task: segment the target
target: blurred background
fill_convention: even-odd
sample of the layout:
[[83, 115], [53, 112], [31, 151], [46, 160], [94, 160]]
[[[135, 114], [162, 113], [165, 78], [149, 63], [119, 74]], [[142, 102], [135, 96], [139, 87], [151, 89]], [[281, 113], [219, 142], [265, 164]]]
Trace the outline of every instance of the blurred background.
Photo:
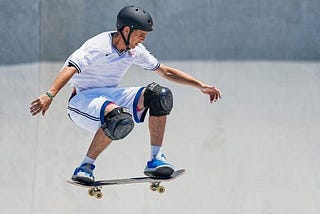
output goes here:
[[[316, 0], [254, 0], [200, 0], [125, 1], [103, 0], [24, 0], [0, 0], [0, 71], [1, 75], [0, 94], [0, 155], [2, 166], [0, 203], [3, 213], [11, 214], [70, 213], [108, 212], [117, 213], [164, 213], [285, 214], [318, 213], [320, 209], [320, 69], [320, 2]], [[66, 108], [71, 89], [66, 85], [55, 99], [45, 117], [40, 116], [32, 117], [28, 111], [32, 100], [47, 91], [68, 56], [88, 39], [104, 31], [115, 30], [116, 16], [120, 9], [128, 5], [141, 6], [151, 13], [154, 21], [154, 31], [149, 33], [145, 45], [160, 62], [182, 70], [206, 83], [217, 86], [222, 91], [223, 99], [211, 105], [208, 98], [196, 89], [166, 81], [154, 73], [133, 65], [120, 84], [124, 86], [144, 86], [153, 81], [170, 87], [174, 93], [174, 108], [168, 120], [164, 149], [170, 162], [174, 163], [177, 169], [185, 168], [187, 172], [184, 176], [173, 182], [165, 184], [167, 191], [162, 195], [151, 192], [146, 184], [104, 187], [104, 199], [98, 200], [88, 197], [85, 189], [72, 186], [65, 182], [82, 160], [93, 135], [77, 127], [67, 116]], [[149, 155], [148, 123], [137, 124], [134, 131], [125, 139], [112, 144], [97, 160], [95, 173], [96, 179], [142, 176], [144, 167]]]

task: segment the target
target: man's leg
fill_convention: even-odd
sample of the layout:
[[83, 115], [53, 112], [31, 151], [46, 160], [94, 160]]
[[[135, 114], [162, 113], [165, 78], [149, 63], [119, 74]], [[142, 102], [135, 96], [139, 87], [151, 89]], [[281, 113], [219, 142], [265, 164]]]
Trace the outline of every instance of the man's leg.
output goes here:
[[106, 148], [111, 144], [112, 140], [106, 136], [102, 129], [103, 128], [99, 128], [99, 129], [96, 133], [89, 147], [87, 154], [88, 157], [94, 160], [102, 153], [105, 148]]
[[161, 152], [161, 148], [162, 148], [165, 130], [166, 122], [166, 116], [150, 116], [149, 119], [149, 127], [150, 141], [151, 147], [150, 156], [150, 160], [152, 160], [154, 158], [161, 158], [162, 153]]
[[[95, 131], [95, 134], [88, 149], [86, 156], [80, 166], [75, 171], [72, 177], [73, 180], [86, 182], [90, 182], [94, 181], [93, 170], [95, 168], [94, 164], [96, 159], [110, 144], [114, 140], [119, 140], [125, 138], [132, 130], [134, 126], [131, 110], [133, 110], [130, 103], [134, 103], [134, 99], [136, 94], [141, 88], [136, 87], [132, 88], [116, 88], [111, 87], [109, 88], [101, 88], [91, 89], [85, 92], [81, 98], [77, 98], [78, 94], [71, 99], [69, 103], [69, 112], [70, 117], [77, 125], [90, 131]], [[100, 109], [103, 109], [103, 115], [101, 115]], [[97, 131], [96, 129], [97, 125], [101, 127]], [[112, 102], [109, 101], [114, 101], [117, 105]]]
[[167, 162], [165, 157], [161, 150], [163, 143], [164, 134], [165, 130], [166, 122], [166, 116], [150, 116], [149, 119], [149, 129], [150, 135], [151, 151], [151, 155], [150, 161], [147, 162], [147, 165], [144, 172], [147, 176], [156, 177], [168, 177], [174, 172], [174, 168], [173, 165]]
[[[149, 131], [150, 135], [151, 153], [150, 157], [151, 155], [150, 161], [147, 162], [147, 165], [145, 169], [145, 174], [149, 176], [158, 177], [167, 177], [171, 175], [174, 171], [174, 167], [166, 161], [165, 157], [162, 153], [161, 150], [163, 143], [164, 136], [167, 116], [166, 115], [158, 116], [154, 116], [150, 115], [149, 120]], [[144, 103], [145, 96], [144, 96], [146, 89], [145, 89], [139, 99], [138, 106], [139, 110], [145, 108]]]
[[[102, 128], [99, 128], [94, 137], [91, 143], [87, 152], [87, 154], [80, 166], [80, 167], [76, 168], [72, 177], [73, 180], [81, 182], [89, 183], [94, 181], [93, 171], [95, 167], [94, 163], [96, 159], [104, 150], [106, 148], [110, 145], [112, 141], [104, 132]], [[106, 107], [105, 111], [105, 115], [106, 115], [114, 109], [118, 107], [118, 106], [112, 103]]]
[[[166, 116], [150, 116], [149, 119], [149, 123], [150, 141], [151, 146], [157, 146], [161, 147], [163, 143], [164, 134], [165, 132], [166, 120]], [[138, 104], [138, 109], [144, 109], [144, 97], [145, 89], [144, 89], [139, 99]]]
[[150, 140], [151, 146], [157, 146], [161, 147], [163, 143], [164, 134], [165, 132], [166, 120], [166, 116], [150, 116], [149, 119], [149, 124]]
[[[103, 150], [109, 146], [112, 141], [109, 137], [107, 137], [102, 129], [103, 128], [99, 128], [94, 137], [89, 147], [87, 154], [88, 157], [95, 160], [103, 151]], [[108, 105], [105, 110], [105, 115], [106, 115], [114, 109], [118, 107], [118, 106], [112, 103]]]

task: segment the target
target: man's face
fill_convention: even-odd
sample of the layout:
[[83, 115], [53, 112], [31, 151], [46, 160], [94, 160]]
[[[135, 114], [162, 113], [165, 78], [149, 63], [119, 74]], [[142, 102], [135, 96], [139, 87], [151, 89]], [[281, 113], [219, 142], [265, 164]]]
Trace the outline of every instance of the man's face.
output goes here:
[[142, 43], [146, 39], [147, 33], [146, 31], [138, 30], [134, 30], [131, 34], [130, 39], [130, 43], [129, 45], [130, 49], [136, 48], [135, 47], [139, 44], [137, 43]]

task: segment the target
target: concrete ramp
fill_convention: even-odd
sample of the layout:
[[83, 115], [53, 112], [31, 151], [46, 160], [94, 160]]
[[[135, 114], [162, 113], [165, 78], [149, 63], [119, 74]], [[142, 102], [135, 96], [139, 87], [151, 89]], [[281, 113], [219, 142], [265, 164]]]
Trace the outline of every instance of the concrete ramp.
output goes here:
[[[74, 187], [65, 182], [83, 158], [93, 135], [73, 125], [66, 113], [67, 100], [71, 90], [66, 86], [54, 101], [46, 116], [33, 118], [29, 113], [29, 107], [31, 100], [47, 90], [63, 63], [39, 63], [0, 67], [1, 76], [0, 93], [0, 111], [1, 127], [0, 131], [1, 183], [0, 199], [1, 213], [12, 214], [75, 213], [79, 214], [98, 213], [182, 213], [190, 214], [201, 213], [244, 214], [318, 214], [320, 209], [320, 63], [276, 62], [221, 62], [199, 61], [169, 61], [165, 64], [181, 69], [205, 82], [215, 84], [223, 92], [223, 100], [211, 105], [208, 98], [195, 89], [169, 82], [152, 73], [134, 66], [123, 80], [122, 85], [146, 85], [153, 80], [168, 86], [173, 90], [175, 99], [174, 108], [168, 120], [164, 148], [169, 160], [178, 168], [186, 168], [187, 172], [184, 176], [166, 185], [166, 192], [161, 195], [150, 191], [148, 186], [144, 184], [104, 187], [104, 197], [101, 201], [88, 197], [85, 189]], [[147, 123], [136, 125], [134, 132], [126, 139], [112, 144], [97, 160], [95, 173], [96, 179], [141, 176], [146, 162], [149, 156], [148, 128]]]

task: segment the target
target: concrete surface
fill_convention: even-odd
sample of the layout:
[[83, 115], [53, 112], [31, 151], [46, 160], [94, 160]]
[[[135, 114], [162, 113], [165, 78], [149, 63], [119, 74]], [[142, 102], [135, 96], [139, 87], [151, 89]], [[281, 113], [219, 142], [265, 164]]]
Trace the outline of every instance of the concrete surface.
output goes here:
[[[320, 209], [320, 131], [320, 84], [319, 63], [287, 62], [267, 62], [261, 61], [251, 62], [167, 61], [166, 64], [179, 68], [200, 79], [218, 86], [223, 91], [223, 100], [210, 106], [208, 98], [195, 89], [170, 83], [153, 74], [134, 66], [121, 85], [144, 85], [154, 80], [173, 88], [175, 99], [174, 109], [168, 120], [164, 149], [169, 159], [178, 168], [187, 168], [186, 176], [166, 185], [167, 190], [164, 196], [150, 192], [147, 185], [116, 186], [104, 188], [104, 199], [96, 200], [87, 196], [86, 190], [69, 185], [65, 182], [82, 159], [92, 137], [89, 133], [80, 129], [69, 120], [66, 114], [66, 102], [70, 93], [69, 87], [65, 87], [56, 98], [45, 117], [39, 116], [35, 118], [29, 115], [29, 105], [33, 98], [46, 91], [62, 64], [45, 62], [7, 66], [0, 66], [1, 77], [0, 92], [1, 105], [0, 110], [1, 127], [0, 132], [1, 181], [0, 200], [1, 213], [11, 214], [96, 213], [180, 213], [267, 214], [318, 214]], [[149, 154], [147, 123], [136, 126], [134, 132], [126, 139], [111, 145], [97, 161], [96, 175], [98, 179], [141, 175]]]
[[203, 0], [199, 1], [189, 0], [164, 0], [158, 1], [132, 0], [128, 1], [106, 0], [85, 1], [81, 0], [27, 0], [23, 1], [13, 0], [0, 0], [0, 30], [1, 34], [0, 47], [0, 64], [12, 64], [45, 61], [62, 61], [87, 39], [101, 32], [115, 29], [116, 15], [123, 6], [130, 4], [140, 5], [149, 10], [154, 19], [155, 29], [150, 35], [146, 42], [150, 50], [161, 60], [285, 60], [294, 61], [299, 60], [320, 61], [320, 25], [319, 0], [245, 0], [241, 1], [231, 0]]

